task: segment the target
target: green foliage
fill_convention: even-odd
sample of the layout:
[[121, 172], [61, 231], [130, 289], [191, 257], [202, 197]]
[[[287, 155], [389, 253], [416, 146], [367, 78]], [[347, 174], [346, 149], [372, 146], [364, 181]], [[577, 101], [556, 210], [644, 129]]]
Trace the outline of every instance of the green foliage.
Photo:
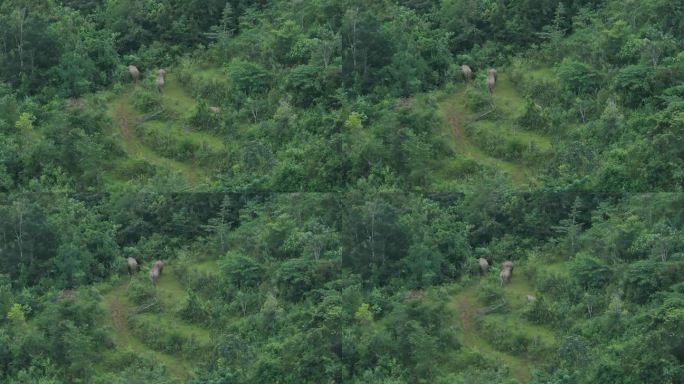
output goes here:
[[482, 285], [478, 291], [477, 295], [479, 301], [488, 306], [498, 306], [505, 305], [505, 301], [504, 292], [502, 288], [498, 282], [490, 278], [486, 283], [487, 284]]
[[524, 114], [518, 119], [518, 123], [522, 126], [532, 130], [543, 132], [548, 132], [550, 123], [548, 116], [546, 116], [542, 108], [536, 104], [532, 100], [528, 100]]
[[[112, 0], [6, 1], [0, 5], [0, 382], [5, 383], [471, 383], [681, 383], [682, 367], [684, 217], [681, 212], [684, 174], [683, 10], [671, 1], [487, 1], [456, 0], [355, 3], [343, 2]], [[496, 277], [502, 260], [515, 260], [514, 280], [502, 287]], [[155, 289], [146, 274], [154, 260], [165, 260], [168, 268]], [[488, 96], [483, 80], [488, 67], [499, 70], [496, 90]], [[154, 74], [159, 67], [169, 72], [163, 94], [154, 90]], [[137, 258], [141, 270], [130, 278], [125, 271], [125, 255]], [[478, 256], [490, 259], [491, 273], [476, 279]], [[472, 67], [475, 81], [463, 85], [459, 65]], [[141, 79], [134, 85], [125, 69], [131, 63], [140, 69]]]
[[136, 87], [131, 96], [131, 97], [136, 108], [145, 113], [155, 113], [159, 112], [162, 108], [162, 100], [161, 95], [154, 90], [150, 87], [144, 86], [139, 86], [141, 87]]
[[609, 266], [599, 259], [585, 254], [579, 254], [574, 257], [570, 267], [572, 274], [578, 283], [585, 289], [602, 289], [611, 280], [612, 272]]
[[234, 252], [228, 252], [219, 262], [219, 267], [226, 278], [228, 284], [236, 288], [254, 288], [261, 282], [263, 274], [263, 266], [251, 257]]
[[600, 87], [601, 76], [599, 72], [591, 66], [584, 63], [566, 59], [555, 69], [563, 89], [575, 95], [590, 95], [595, 93]]
[[155, 306], [154, 304], [157, 300], [154, 286], [152, 284], [146, 276], [139, 276], [130, 280], [130, 283], [126, 293], [128, 298], [134, 303], [142, 307], [146, 307], [150, 305], [149, 309], [154, 310]]

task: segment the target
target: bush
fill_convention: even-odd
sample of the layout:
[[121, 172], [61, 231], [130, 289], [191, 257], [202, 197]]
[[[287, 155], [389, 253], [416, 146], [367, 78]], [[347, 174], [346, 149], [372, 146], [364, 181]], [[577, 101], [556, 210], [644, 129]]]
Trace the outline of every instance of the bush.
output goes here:
[[210, 347], [201, 343], [193, 334], [186, 336], [176, 330], [171, 329], [155, 319], [138, 316], [132, 316], [129, 320], [130, 325], [133, 332], [137, 337], [144, 341], [147, 346], [157, 351], [173, 354], [179, 356], [190, 356], [205, 355], [210, 351]]
[[195, 293], [189, 290], [187, 299], [182, 303], [180, 309], [178, 310], [178, 314], [181, 318], [190, 322], [202, 324], [207, 324], [210, 318], [210, 314], [208, 308], [208, 304], [204, 301]]
[[491, 101], [489, 95], [485, 91], [477, 89], [471, 87], [466, 90], [465, 95], [465, 103], [468, 108], [476, 112], [481, 112], [487, 109], [491, 106]]
[[662, 280], [661, 275], [663, 263], [649, 260], [642, 260], [631, 264], [627, 267], [623, 283], [623, 287], [626, 298], [634, 302], [642, 304], [648, 301], [653, 294], [662, 289]]
[[518, 124], [528, 129], [545, 133], [549, 130], [550, 124], [550, 119], [546, 115], [541, 108], [536, 105], [536, 103], [528, 99], [527, 102], [525, 112], [523, 115], [518, 118]]
[[602, 84], [600, 73], [590, 65], [572, 60], [566, 59], [561, 64], [556, 67], [556, 72], [564, 89], [574, 95], [580, 95], [593, 94], [599, 90]]
[[497, 305], [505, 303], [504, 291], [500, 284], [491, 278], [485, 285], [481, 285], [481, 289], [477, 292], [477, 299], [481, 302], [486, 305]]
[[537, 358], [546, 355], [552, 352], [553, 346], [541, 336], [504, 319], [483, 317], [479, 319], [477, 323], [480, 333], [486, 339], [497, 349], [504, 352], [518, 355], [527, 354]]
[[155, 288], [152, 284], [146, 277], [143, 273], [139, 273], [136, 277], [132, 279], [128, 287], [127, 292], [127, 296], [129, 300], [138, 305], [144, 305], [149, 304], [155, 300], [156, 300], [156, 295]]
[[209, 111], [209, 107], [204, 100], [200, 100], [195, 107], [194, 111], [188, 122], [192, 127], [200, 130], [213, 131], [218, 131], [220, 127], [220, 115]]
[[144, 86], [140, 85], [135, 88], [131, 95], [133, 101], [133, 105], [139, 110], [144, 113], [157, 112], [163, 108], [161, 95], [154, 90]]
[[264, 268], [255, 260], [251, 257], [235, 252], [228, 252], [219, 262], [219, 268], [230, 286], [238, 288], [254, 288], [260, 284], [265, 273]]
[[601, 260], [595, 257], [584, 254], [577, 254], [570, 264], [570, 269], [576, 281], [586, 290], [603, 288], [610, 280], [612, 276], [612, 272], [608, 266]]
[[538, 273], [538, 277], [536, 281], [535, 289], [540, 292], [544, 292], [547, 295], [557, 299], [566, 298], [571, 300], [576, 299], [580, 293], [568, 288], [574, 286], [569, 277], [558, 273], [542, 271]]
[[531, 302], [526, 306], [523, 314], [526, 319], [533, 323], [540, 324], [550, 324], [554, 322], [556, 318], [555, 314], [550, 307], [546, 302], [543, 296], [537, 296], [536, 300]]

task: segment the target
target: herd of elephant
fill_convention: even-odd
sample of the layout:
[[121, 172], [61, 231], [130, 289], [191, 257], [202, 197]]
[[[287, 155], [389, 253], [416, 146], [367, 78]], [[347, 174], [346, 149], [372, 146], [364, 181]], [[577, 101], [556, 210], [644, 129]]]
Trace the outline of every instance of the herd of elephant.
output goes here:
[[[162, 69], [157, 70], [157, 75], [155, 81], [156, 88], [158, 93], [162, 93], [164, 86], [166, 82], [166, 70], [162, 68]], [[140, 71], [136, 66], [132, 64], [128, 66], [128, 71], [131, 78], [134, 83], [137, 83], [138, 79], [140, 76]], [[208, 107], [209, 112], [216, 114], [220, 114], [220, 108], [215, 106]]]
[[[152, 266], [149, 273], [150, 280], [155, 287], [161, 274], [164, 267], [164, 262], [158, 259]], [[128, 271], [131, 276], [137, 272], [139, 267], [138, 263], [136, 259], [132, 257], [127, 258]]]
[[[513, 265], [513, 261], [506, 261], [502, 263], [499, 276], [500, 278], [500, 282], [501, 286], [509, 282], [512, 276]], [[489, 263], [486, 258], [480, 257], [478, 260], [480, 274], [484, 276], [489, 268]]]
[[[490, 68], [487, 73], [487, 88], [490, 95], [492, 95], [497, 79], [497, 70], [493, 68]], [[158, 93], [162, 93], [166, 80], [166, 69], [158, 69], [155, 83]], [[468, 65], [464, 64], [460, 66], [461, 73], [465, 82], [470, 83], [472, 79], [473, 73], [472, 69]], [[139, 69], [134, 65], [130, 64], [128, 68], [129, 73], [133, 82], [137, 83], [140, 73]], [[213, 106], [208, 108], [210, 112], [217, 114], [220, 113], [220, 108]]]
[[[165, 84], [165, 79], [166, 73], [165, 69], [159, 69], [157, 72], [157, 76], [155, 80], [156, 90], [161, 93]], [[132, 80], [135, 82], [137, 82], [140, 75], [140, 71], [138, 69], [135, 65], [129, 65], [128, 70]]]
[[[487, 73], [487, 88], [490, 95], [492, 95], [496, 82], [497, 76], [497, 72], [495, 68], [490, 68]], [[473, 73], [472, 69], [468, 65], [464, 64], [460, 66], [460, 67], [463, 78], [466, 83], [470, 83], [472, 79]]]

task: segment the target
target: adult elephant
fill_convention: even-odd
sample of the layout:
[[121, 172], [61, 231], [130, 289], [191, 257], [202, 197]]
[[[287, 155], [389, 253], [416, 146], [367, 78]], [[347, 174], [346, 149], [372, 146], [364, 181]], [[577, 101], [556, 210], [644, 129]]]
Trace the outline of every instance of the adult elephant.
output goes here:
[[140, 73], [138, 69], [135, 65], [129, 65], [128, 68], [129, 74], [132, 80], [137, 83]]
[[510, 261], [506, 261], [502, 264], [500, 274], [500, 280], [501, 286], [508, 283], [510, 280], [512, 276], [513, 263]]
[[165, 85], [165, 78], [166, 72], [164, 69], [160, 69], [159, 71], [158, 69], [157, 76], [155, 82], [156, 87], [158, 92], [162, 93], [164, 85]]
[[489, 264], [486, 258], [480, 257], [478, 260], [480, 274], [483, 275], [485, 275], [486, 274], [489, 267]]
[[468, 65], [464, 64], [460, 66], [461, 73], [465, 82], [468, 83], [471, 81], [473, 73], [471, 69]]
[[156, 286], [159, 278], [161, 275], [164, 265], [163, 261], [159, 260], [157, 260], [153, 265], [150, 270], [149, 277], [150, 275], [150, 280], [154, 286]]
[[138, 271], [138, 264], [135, 258], [131, 257], [128, 257], [127, 260], [128, 273], [132, 276], [134, 274]]

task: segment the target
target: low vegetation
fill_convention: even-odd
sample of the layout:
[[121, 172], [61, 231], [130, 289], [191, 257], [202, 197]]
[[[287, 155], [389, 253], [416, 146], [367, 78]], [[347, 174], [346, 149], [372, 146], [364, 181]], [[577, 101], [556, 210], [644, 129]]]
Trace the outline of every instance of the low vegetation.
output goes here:
[[648, 0], [627, 5], [622, 1], [477, 2], [468, 0], [372, 2], [325, 0], [313, 2], [124, 0], [0, 1], [0, 382], [9, 384], [114, 383], [282, 383], [373, 383], [684, 384], [684, 141], [684, 55], [684, 10], [669, 0]]

